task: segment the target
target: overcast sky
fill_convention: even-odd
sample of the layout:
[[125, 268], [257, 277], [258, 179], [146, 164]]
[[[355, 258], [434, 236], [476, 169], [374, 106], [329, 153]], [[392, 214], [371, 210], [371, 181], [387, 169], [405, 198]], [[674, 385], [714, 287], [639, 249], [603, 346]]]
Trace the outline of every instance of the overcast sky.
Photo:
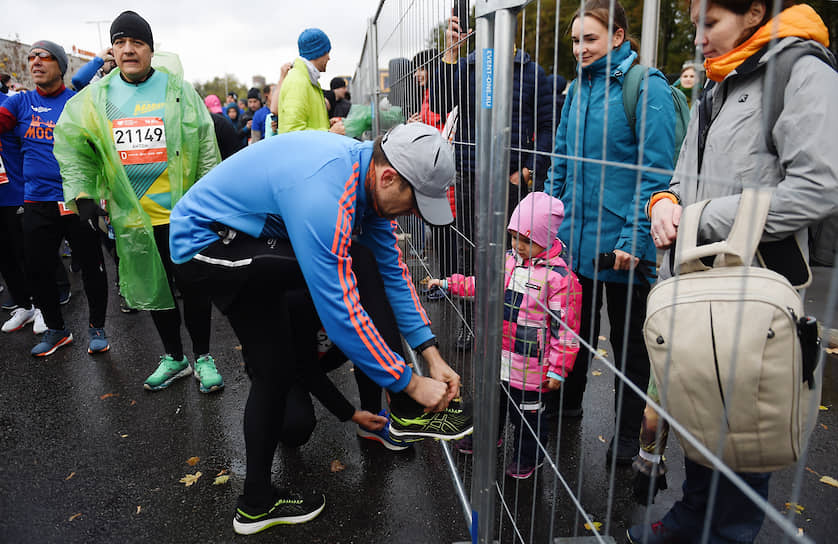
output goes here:
[[296, 41], [300, 32], [307, 27], [319, 27], [329, 36], [332, 45], [331, 60], [320, 82], [326, 89], [332, 76], [353, 75], [359, 60], [369, 18], [374, 15], [380, 0], [254, 0], [243, 2], [223, 2], [216, 0], [151, 0], [124, 3], [87, 0], [40, 0], [36, 2], [16, 0], [0, 0], [0, 37], [30, 43], [42, 39], [54, 40], [70, 52], [74, 46], [99, 53], [101, 44], [109, 45], [109, 24], [120, 12], [131, 9], [141, 15], [151, 24], [156, 50], [172, 51], [180, 56], [187, 81], [205, 81], [229, 72], [249, 87], [253, 75], [262, 75], [272, 82], [278, 78], [280, 66], [298, 56]]

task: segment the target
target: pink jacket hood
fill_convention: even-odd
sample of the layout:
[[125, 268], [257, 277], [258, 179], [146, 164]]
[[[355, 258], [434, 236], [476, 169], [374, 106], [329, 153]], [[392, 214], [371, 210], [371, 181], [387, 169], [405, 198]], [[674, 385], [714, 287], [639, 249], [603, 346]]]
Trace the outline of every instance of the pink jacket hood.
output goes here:
[[551, 248], [556, 237], [560, 225], [564, 217], [564, 206], [560, 200], [544, 192], [534, 192], [525, 196], [512, 213], [507, 229], [518, 233], [528, 238], [542, 247]]

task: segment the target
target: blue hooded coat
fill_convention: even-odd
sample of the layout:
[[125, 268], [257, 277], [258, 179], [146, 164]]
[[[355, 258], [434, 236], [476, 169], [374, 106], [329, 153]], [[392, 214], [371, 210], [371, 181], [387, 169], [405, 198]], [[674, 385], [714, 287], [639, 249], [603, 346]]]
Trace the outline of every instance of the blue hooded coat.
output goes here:
[[[673, 167], [675, 128], [675, 111], [667, 79], [658, 70], [652, 70], [638, 97], [634, 131], [629, 127], [622, 100], [623, 76], [635, 62], [637, 54], [631, 50], [629, 42], [625, 42], [609, 57], [604, 57], [581, 69], [581, 77], [572, 83], [562, 110], [561, 121], [557, 130], [552, 164], [544, 190], [563, 201], [566, 215], [559, 231], [559, 237], [569, 248], [573, 271], [588, 278], [594, 278], [594, 260], [597, 254], [620, 250], [654, 263], [656, 254], [644, 208], [653, 192], [667, 189]], [[599, 281], [628, 283], [629, 272], [609, 269], [599, 272]], [[647, 168], [666, 170], [670, 173], [649, 172]], [[607, 166], [590, 160], [608, 162]], [[643, 281], [636, 273], [635, 282]]]

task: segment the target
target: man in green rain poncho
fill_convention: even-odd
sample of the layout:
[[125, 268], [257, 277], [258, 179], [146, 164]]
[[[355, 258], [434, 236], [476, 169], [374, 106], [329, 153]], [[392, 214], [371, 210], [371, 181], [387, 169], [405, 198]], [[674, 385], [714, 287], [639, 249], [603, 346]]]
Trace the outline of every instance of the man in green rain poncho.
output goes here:
[[[184, 354], [180, 334], [181, 316], [172, 293], [171, 282], [181, 284], [172, 266], [169, 251], [169, 215], [173, 206], [192, 185], [220, 162], [212, 120], [201, 99], [188, 82], [183, 80], [180, 62], [174, 54], [154, 53], [153, 35], [148, 22], [135, 12], [125, 11], [114, 20], [110, 29], [111, 41], [118, 69], [86, 88], [68, 103], [55, 129], [55, 155], [60, 165], [67, 206], [78, 209], [80, 221], [94, 229], [103, 227], [107, 215], [114, 230], [119, 261], [120, 289], [130, 307], [149, 310], [164, 347], [158, 368], [145, 381], [144, 388], [154, 391], [168, 387], [174, 380], [192, 374], [192, 368]], [[202, 392], [208, 393], [223, 388], [223, 381], [209, 353], [211, 302], [207, 295], [179, 287], [183, 300], [184, 321], [193, 343], [196, 376]], [[105, 200], [107, 212], [98, 206]]]

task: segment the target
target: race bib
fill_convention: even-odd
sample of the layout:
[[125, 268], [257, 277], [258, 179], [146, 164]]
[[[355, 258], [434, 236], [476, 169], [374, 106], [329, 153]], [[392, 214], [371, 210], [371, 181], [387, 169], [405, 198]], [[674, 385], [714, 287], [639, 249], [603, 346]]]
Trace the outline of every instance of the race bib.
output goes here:
[[8, 179], [4, 165], [2, 159], [2, 157], [0, 157], [0, 185], [8, 183]]
[[165, 127], [162, 119], [155, 117], [139, 117], [113, 120], [113, 139], [121, 161], [123, 165], [162, 163], [167, 162]]

